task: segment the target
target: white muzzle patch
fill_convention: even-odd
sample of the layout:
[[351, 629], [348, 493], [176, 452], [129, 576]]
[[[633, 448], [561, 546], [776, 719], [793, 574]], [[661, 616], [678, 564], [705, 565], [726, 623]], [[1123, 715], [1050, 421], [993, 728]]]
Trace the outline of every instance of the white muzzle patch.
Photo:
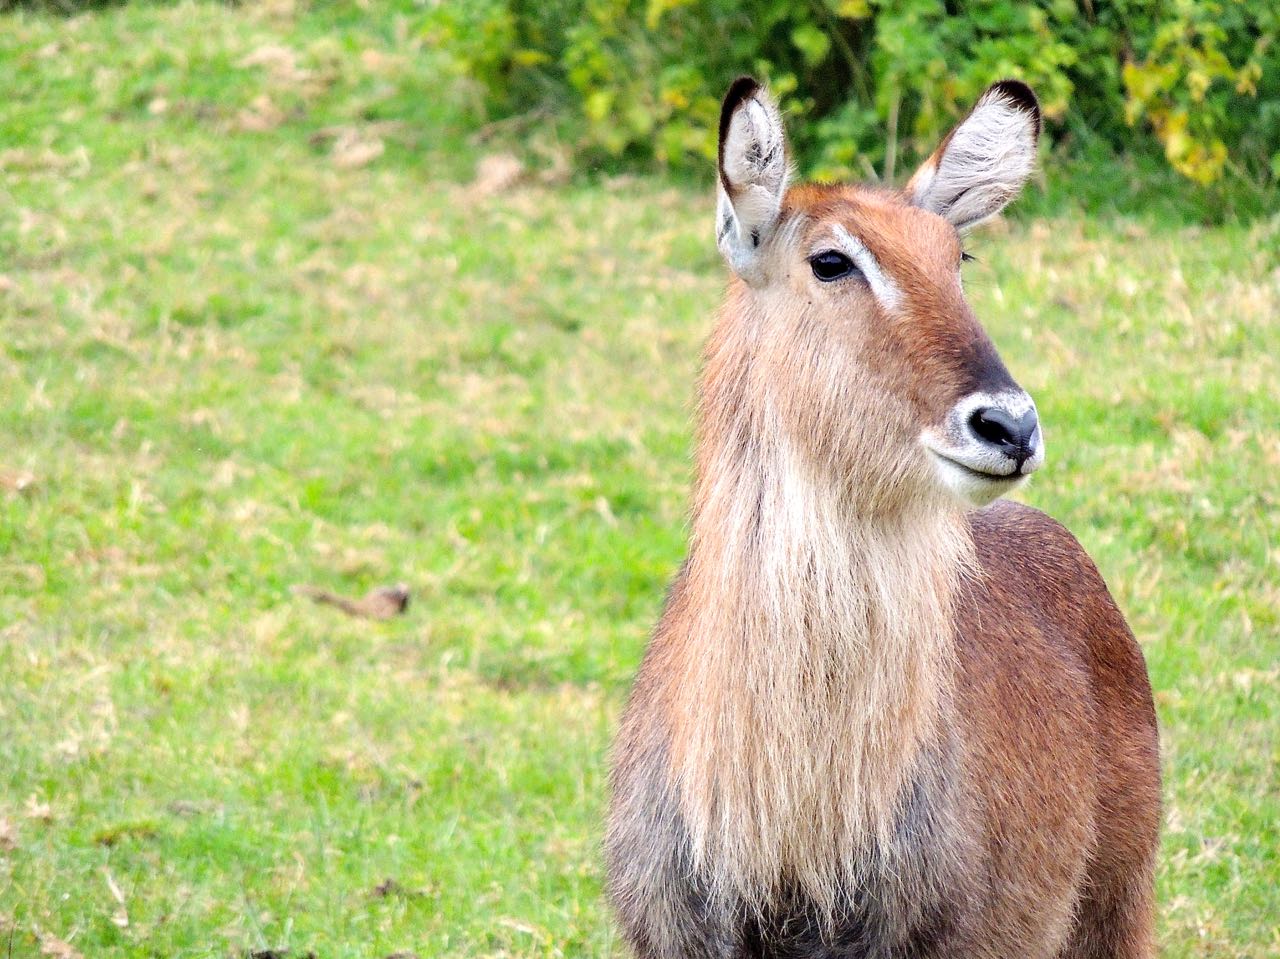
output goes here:
[[983, 506], [1017, 487], [1044, 462], [1044, 441], [1034, 403], [1025, 391], [1017, 390], [997, 394], [975, 393], [964, 398], [947, 414], [941, 428], [931, 428], [922, 432], [921, 439], [943, 485], [963, 501], [974, 506]]

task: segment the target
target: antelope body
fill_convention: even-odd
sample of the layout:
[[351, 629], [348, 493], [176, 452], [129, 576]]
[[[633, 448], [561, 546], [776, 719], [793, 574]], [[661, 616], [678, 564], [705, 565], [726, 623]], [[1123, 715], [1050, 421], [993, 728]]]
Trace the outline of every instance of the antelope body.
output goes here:
[[1150, 687], [1141, 653], [1095, 567], [1068, 531], [1034, 509], [995, 500], [1043, 463], [1043, 442], [1033, 402], [1014, 382], [963, 298], [959, 232], [1000, 211], [1032, 171], [1040, 114], [1031, 90], [1012, 80], [993, 85], [901, 192], [857, 186], [787, 186], [786, 146], [778, 111], [758, 84], [744, 77], [731, 87], [720, 118], [718, 243], [735, 275], [705, 356], [690, 545], [646, 654], [616, 741], [606, 850], [609, 892], [624, 935], [640, 959], [783, 957], [838, 959], [1141, 959], [1152, 956], [1152, 877], [1160, 806], [1157, 737]]

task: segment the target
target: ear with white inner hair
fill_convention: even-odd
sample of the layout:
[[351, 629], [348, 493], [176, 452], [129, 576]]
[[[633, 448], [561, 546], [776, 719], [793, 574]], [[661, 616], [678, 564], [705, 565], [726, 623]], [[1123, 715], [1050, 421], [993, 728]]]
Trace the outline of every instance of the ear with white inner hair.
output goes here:
[[740, 276], [752, 283], [762, 277], [759, 254], [777, 225], [788, 172], [784, 129], [777, 107], [761, 86], [751, 77], [741, 77], [732, 84], [722, 105], [719, 130], [717, 226], [717, 244], [729, 264]]
[[1034, 167], [1041, 120], [1037, 99], [1031, 89], [1021, 81], [1005, 80], [988, 87], [969, 114], [948, 135], [907, 184], [905, 191], [909, 202], [942, 216], [959, 229], [970, 227], [996, 214], [1018, 195]]

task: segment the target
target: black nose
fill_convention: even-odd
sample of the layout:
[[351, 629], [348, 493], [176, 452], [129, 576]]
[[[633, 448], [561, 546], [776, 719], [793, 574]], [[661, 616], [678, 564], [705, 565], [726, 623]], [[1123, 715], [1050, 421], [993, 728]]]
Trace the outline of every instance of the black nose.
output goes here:
[[969, 423], [974, 433], [988, 444], [1014, 460], [1020, 470], [1023, 463], [1033, 455], [1032, 438], [1037, 428], [1038, 420], [1035, 410], [1029, 410], [1018, 418], [998, 407], [987, 407], [976, 410], [970, 418]]

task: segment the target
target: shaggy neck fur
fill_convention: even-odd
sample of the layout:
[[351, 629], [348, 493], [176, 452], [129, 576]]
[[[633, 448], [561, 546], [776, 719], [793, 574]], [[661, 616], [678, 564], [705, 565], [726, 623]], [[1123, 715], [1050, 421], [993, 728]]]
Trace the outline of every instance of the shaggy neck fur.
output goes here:
[[[888, 850], [899, 806], [949, 700], [952, 651], [951, 602], [958, 580], [971, 561], [972, 544], [961, 514], [938, 505], [868, 512], [858, 505], [858, 492], [805, 452], [814, 440], [795, 436], [768, 390], [735, 373], [737, 396], [705, 397], [689, 565], [682, 599], [681, 658], [670, 700], [676, 784], [693, 839], [695, 862], [716, 886], [712, 894], [760, 910], [797, 891], [829, 916], [840, 891], [858, 887], [858, 863], [873, 848]], [[718, 389], [713, 356], [703, 394]], [[731, 411], [710, 422], [708, 409]]]

